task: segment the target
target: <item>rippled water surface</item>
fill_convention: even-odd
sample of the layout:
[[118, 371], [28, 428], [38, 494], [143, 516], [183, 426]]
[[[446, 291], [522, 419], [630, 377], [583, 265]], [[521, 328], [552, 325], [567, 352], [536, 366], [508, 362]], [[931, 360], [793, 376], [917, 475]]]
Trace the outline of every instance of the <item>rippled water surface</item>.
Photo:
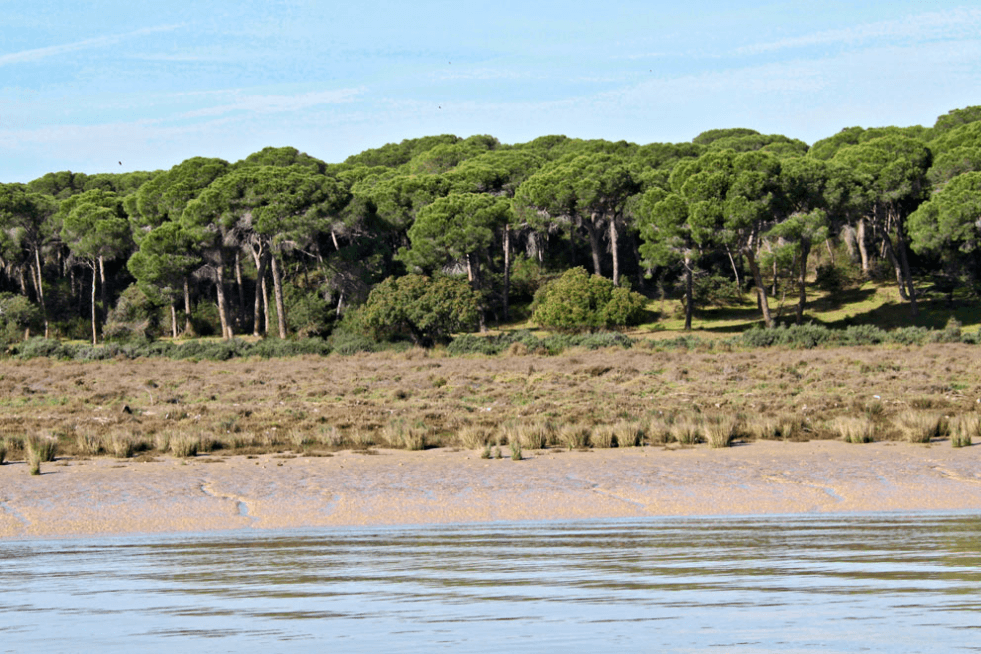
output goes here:
[[981, 651], [981, 514], [672, 519], [271, 532], [0, 543], [0, 651], [292, 651], [373, 652], [483, 651], [684, 652], [938, 652]]

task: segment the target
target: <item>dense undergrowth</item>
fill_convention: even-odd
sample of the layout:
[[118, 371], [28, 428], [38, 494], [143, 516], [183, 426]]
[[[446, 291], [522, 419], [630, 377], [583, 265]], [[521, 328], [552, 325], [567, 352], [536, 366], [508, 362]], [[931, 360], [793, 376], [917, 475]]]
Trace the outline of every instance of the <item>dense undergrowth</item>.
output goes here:
[[[773, 347], [796, 349], [887, 344], [920, 345], [931, 343], [957, 343], [978, 344], [981, 340], [981, 332], [963, 333], [960, 324], [952, 320], [943, 330], [913, 326], [887, 330], [871, 325], [852, 325], [841, 330], [813, 324], [776, 327], [772, 329], [754, 328], [726, 339], [710, 338], [693, 335], [656, 339], [630, 336], [617, 332], [603, 332], [580, 334], [553, 334], [541, 337], [528, 330], [519, 330], [490, 335], [464, 334], [453, 339], [445, 349], [451, 355], [498, 355], [502, 353], [557, 355], [571, 348], [593, 350], [609, 347], [637, 347], [661, 350], [728, 350]], [[354, 335], [338, 335], [328, 339], [311, 338], [282, 340], [272, 338], [253, 341], [241, 339], [215, 340], [115, 342], [97, 346], [40, 338], [35, 338], [9, 346], [5, 356], [23, 360], [43, 357], [64, 360], [88, 361], [158, 357], [180, 360], [189, 359], [223, 361], [235, 358], [271, 358], [307, 355], [351, 354], [388, 350], [401, 351], [412, 346], [408, 343], [382, 343]]]

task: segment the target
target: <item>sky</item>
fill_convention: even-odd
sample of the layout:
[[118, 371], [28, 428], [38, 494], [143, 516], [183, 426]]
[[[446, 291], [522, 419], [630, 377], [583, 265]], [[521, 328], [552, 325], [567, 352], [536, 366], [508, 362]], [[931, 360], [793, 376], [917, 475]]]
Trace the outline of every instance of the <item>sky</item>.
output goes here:
[[724, 0], [586, 2], [541, 0], [471, 2], [362, 0], [353, 2], [290, 0], [170, 1], [0, 0], [0, 182], [25, 182], [55, 170], [91, 173], [167, 169], [194, 155], [235, 161], [267, 146], [290, 146], [331, 163], [386, 143], [435, 134], [491, 134], [504, 143], [522, 143], [547, 134], [643, 143], [688, 141], [708, 128], [745, 127], [813, 142], [851, 126], [932, 125], [940, 114], [981, 103], [981, 6], [956, 0], [751, 2]]

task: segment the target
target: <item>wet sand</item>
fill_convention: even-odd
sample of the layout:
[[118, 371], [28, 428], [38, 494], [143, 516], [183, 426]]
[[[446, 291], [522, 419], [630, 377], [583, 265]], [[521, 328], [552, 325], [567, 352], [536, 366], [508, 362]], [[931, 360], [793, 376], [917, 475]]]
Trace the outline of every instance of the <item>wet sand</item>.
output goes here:
[[420, 452], [380, 450], [374, 455], [344, 451], [330, 457], [204, 456], [188, 460], [165, 458], [148, 462], [109, 459], [63, 460], [42, 465], [42, 476], [29, 476], [26, 464], [17, 461], [0, 466], [0, 537], [9, 539], [165, 532], [400, 524], [412, 525], [445, 523], [690, 515], [731, 515], [960, 510], [981, 510], [981, 445], [954, 450], [946, 440], [929, 446], [890, 442], [858, 445], [829, 441], [801, 443], [759, 442], [718, 450], [703, 447], [668, 450], [657, 447], [616, 450], [527, 452], [525, 461], [486, 460], [469, 451], [435, 450]]

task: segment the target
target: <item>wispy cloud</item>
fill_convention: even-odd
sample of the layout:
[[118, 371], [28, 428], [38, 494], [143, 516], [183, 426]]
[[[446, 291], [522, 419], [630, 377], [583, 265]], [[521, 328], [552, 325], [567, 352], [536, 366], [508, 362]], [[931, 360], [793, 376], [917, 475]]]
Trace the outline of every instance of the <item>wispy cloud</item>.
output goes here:
[[326, 91], [319, 91], [296, 95], [248, 95], [237, 98], [232, 102], [190, 111], [180, 115], [181, 118], [192, 118], [217, 116], [235, 112], [274, 113], [296, 111], [319, 105], [344, 103], [351, 102], [364, 92], [364, 88], [350, 88]]
[[876, 22], [843, 29], [822, 31], [810, 34], [742, 47], [736, 51], [740, 54], [757, 54], [781, 50], [819, 45], [842, 44], [857, 44], [865, 42], [887, 40], [891, 42], [908, 39], [925, 40], [931, 39], [976, 38], [981, 30], [981, 9], [960, 8], [946, 12], [932, 12], [915, 15], [900, 19]]
[[126, 33], [93, 38], [66, 44], [57, 45], [0, 55], [0, 66], [31, 62], [46, 58], [87, 49], [97, 48], [112, 45], [126, 39], [154, 33], [172, 31], [178, 29], [182, 25], [165, 25], [141, 29]]

